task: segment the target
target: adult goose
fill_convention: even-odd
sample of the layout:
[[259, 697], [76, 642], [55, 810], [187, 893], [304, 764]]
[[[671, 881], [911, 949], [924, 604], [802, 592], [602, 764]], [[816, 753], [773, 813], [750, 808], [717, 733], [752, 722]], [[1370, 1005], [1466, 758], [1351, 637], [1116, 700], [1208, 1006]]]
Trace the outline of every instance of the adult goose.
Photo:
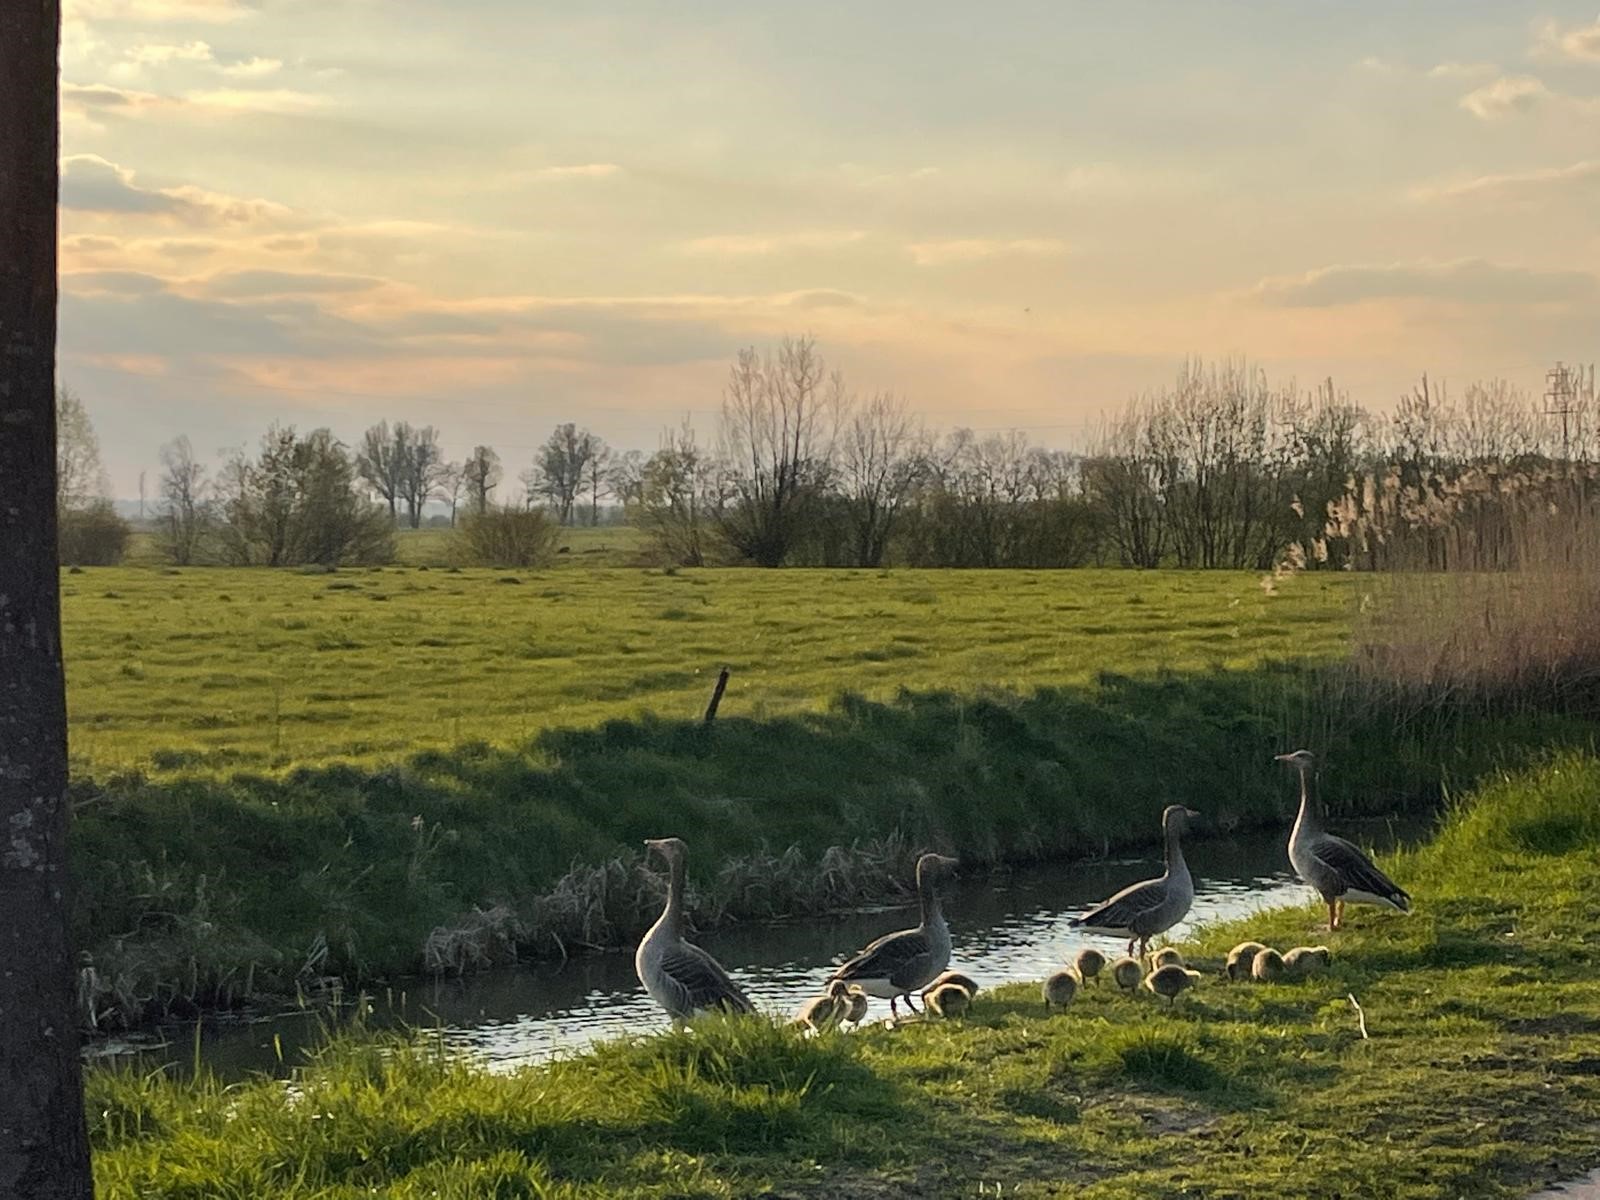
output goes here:
[[1143, 961], [1149, 940], [1175, 926], [1188, 913], [1194, 898], [1193, 880], [1183, 856], [1180, 840], [1190, 821], [1201, 814], [1180, 805], [1170, 805], [1163, 812], [1166, 870], [1160, 877], [1131, 885], [1092, 911], [1069, 921], [1070, 926], [1088, 931], [1129, 937], [1127, 954], [1132, 955], [1136, 944]]
[[923, 854], [916, 865], [916, 881], [922, 918], [916, 927], [882, 936], [836, 970], [828, 982], [840, 980], [857, 986], [870, 996], [890, 1000], [892, 1017], [898, 1017], [897, 1002], [903, 998], [913, 1012], [917, 1011], [911, 994], [927, 986], [947, 968], [951, 951], [950, 933], [941, 908], [938, 885], [953, 872], [958, 860], [934, 853]]
[[713, 1008], [731, 1012], [754, 1012], [754, 1006], [711, 955], [683, 938], [684, 899], [687, 846], [681, 839], [673, 838], [646, 840], [647, 850], [655, 852], [669, 865], [669, 894], [662, 914], [640, 942], [635, 959], [636, 973], [648, 993], [676, 1022]]
[[1345, 900], [1375, 905], [1409, 913], [1411, 906], [1410, 896], [1379, 870], [1365, 853], [1349, 841], [1323, 831], [1322, 812], [1314, 787], [1315, 756], [1303, 749], [1274, 757], [1299, 771], [1301, 795], [1299, 811], [1289, 839], [1288, 850], [1290, 862], [1301, 879], [1318, 891], [1329, 909], [1329, 930], [1338, 930], [1342, 925]]

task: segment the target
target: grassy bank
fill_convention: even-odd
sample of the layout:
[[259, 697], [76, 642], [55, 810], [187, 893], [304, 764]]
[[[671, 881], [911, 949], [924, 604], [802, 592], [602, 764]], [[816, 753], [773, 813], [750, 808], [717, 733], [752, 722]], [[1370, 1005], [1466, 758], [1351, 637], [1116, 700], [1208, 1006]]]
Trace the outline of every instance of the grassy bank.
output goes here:
[[[334, 1045], [287, 1089], [269, 1081], [226, 1088], [109, 1071], [91, 1075], [89, 1106], [103, 1196], [440, 1196], [444, 1197], [970, 1195], [1127, 1197], [1279, 1195], [1384, 1198], [1515, 1196], [1600, 1162], [1600, 992], [1593, 984], [1600, 904], [1591, 886], [1600, 868], [1600, 762], [1564, 755], [1525, 776], [1498, 781], [1450, 812], [1435, 842], [1390, 864], [1419, 902], [1411, 918], [1355, 910], [1352, 927], [1332, 937], [1336, 963], [1326, 977], [1286, 985], [1225, 984], [1213, 972], [1228, 944], [1245, 934], [1288, 945], [1314, 936], [1312, 906], [1209, 932], [1190, 951], [1208, 978], [1177, 1006], [1091, 987], [1066, 1014], [1046, 1017], [1030, 987], [984, 993], [970, 1018], [802, 1039], [757, 1019], [704, 1023], [692, 1031], [608, 1045], [570, 1061], [495, 1077], [428, 1049], [351, 1041]], [[1362, 1039], [1348, 994], [1360, 999], [1371, 1038]]]

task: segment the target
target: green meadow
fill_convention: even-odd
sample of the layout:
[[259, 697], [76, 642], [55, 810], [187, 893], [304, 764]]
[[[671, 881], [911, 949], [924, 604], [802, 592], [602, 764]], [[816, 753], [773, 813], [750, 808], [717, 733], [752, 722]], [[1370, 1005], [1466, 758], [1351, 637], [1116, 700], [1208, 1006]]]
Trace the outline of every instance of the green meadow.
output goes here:
[[[805, 1037], [761, 1018], [701, 1021], [689, 1030], [607, 1044], [572, 1059], [495, 1075], [422, 1042], [339, 1039], [297, 1072], [290, 1088], [273, 1079], [226, 1086], [203, 1073], [187, 1081], [128, 1070], [91, 1073], [88, 1105], [99, 1193], [108, 1197], [568, 1197], [1084, 1196], [1093, 1200], [1276, 1196], [1409, 1200], [1517, 1196], [1600, 1162], [1600, 992], [1594, 985], [1599, 923], [1600, 761], [1565, 753], [1451, 806], [1433, 842], [1386, 863], [1417, 899], [1411, 917], [1357, 908], [1340, 934], [1316, 930], [1316, 906], [1285, 909], [1205, 932], [1184, 950], [1205, 978], [1175, 1004], [1092, 985], [1065, 1012], [1047, 1016], [1031, 985], [981, 992], [969, 1016]], [[1281, 984], [1226, 983], [1217, 972], [1228, 946], [1246, 935], [1280, 946], [1327, 940], [1335, 957], [1326, 975]]]
[[574, 565], [527, 572], [449, 569], [429, 530], [402, 540], [414, 558], [436, 557], [437, 563], [312, 575], [254, 569], [89, 569], [62, 577], [73, 769], [81, 776], [261, 773], [335, 761], [371, 765], [471, 742], [517, 747], [546, 731], [645, 717], [688, 718], [702, 712], [720, 666], [733, 671], [723, 713], [759, 719], [824, 710], [843, 693], [885, 701], [904, 691], [944, 690], [972, 696], [1089, 683], [1101, 674], [1252, 669], [1271, 661], [1324, 661], [1343, 654], [1356, 601], [1355, 580], [1335, 574], [1308, 576], [1269, 596], [1255, 574], [1092, 570], [1050, 572], [654, 570], [576, 566], [609, 555], [630, 531], [582, 530]]

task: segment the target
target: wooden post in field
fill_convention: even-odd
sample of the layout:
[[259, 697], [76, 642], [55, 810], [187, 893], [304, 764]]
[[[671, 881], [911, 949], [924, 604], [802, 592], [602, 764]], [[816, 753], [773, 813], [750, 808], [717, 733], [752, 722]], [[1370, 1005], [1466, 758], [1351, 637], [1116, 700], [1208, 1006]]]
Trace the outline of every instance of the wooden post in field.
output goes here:
[[720, 671], [710, 700], [704, 715], [704, 724], [709, 727], [714, 721], [728, 682], [730, 674], [729, 668], [723, 667]]
[[0, 476], [6, 492], [0, 507], [0, 1200], [87, 1200], [92, 1194], [75, 1002], [75, 963], [68, 932], [66, 715], [59, 616], [55, 391], [60, 15], [57, 0], [0, 0]]

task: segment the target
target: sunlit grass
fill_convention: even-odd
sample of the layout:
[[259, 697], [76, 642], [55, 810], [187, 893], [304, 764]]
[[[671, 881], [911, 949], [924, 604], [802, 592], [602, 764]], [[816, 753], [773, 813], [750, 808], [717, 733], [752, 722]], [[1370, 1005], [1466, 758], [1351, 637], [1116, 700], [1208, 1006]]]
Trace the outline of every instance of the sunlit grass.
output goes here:
[[[1329, 936], [1311, 903], [1205, 931], [1186, 951], [1207, 978], [1175, 1005], [1102, 983], [1084, 988], [1067, 1012], [1045, 1015], [1034, 984], [984, 990], [969, 1017], [807, 1038], [759, 1019], [714, 1020], [687, 1031], [609, 1044], [564, 1062], [493, 1076], [422, 1043], [341, 1041], [286, 1086], [268, 1080], [231, 1087], [106, 1071], [91, 1075], [90, 1115], [102, 1195], [131, 1196], [527, 1196], [960, 1195], [1085, 1196], [1102, 1200], [1205, 1195], [1406, 1198], [1517, 1195], [1600, 1162], [1600, 991], [1593, 984], [1600, 930], [1600, 833], [1594, 817], [1600, 762], [1566, 754], [1525, 775], [1495, 783], [1450, 813], [1434, 843], [1387, 863], [1418, 900], [1412, 917], [1352, 908], [1348, 930]], [[1227, 983], [1216, 974], [1228, 945], [1247, 935], [1281, 946], [1326, 940], [1335, 952], [1326, 975], [1282, 984]], [[1363, 1038], [1349, 996], [1359, 998], [1371, 1037]]]

